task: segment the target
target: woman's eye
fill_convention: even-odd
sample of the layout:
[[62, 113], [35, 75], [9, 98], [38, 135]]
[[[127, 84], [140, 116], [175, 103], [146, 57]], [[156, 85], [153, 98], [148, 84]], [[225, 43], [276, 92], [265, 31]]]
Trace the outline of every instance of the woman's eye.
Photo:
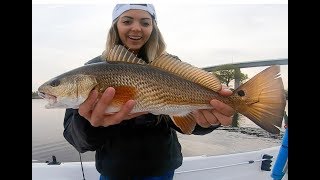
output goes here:
[[145, 22], [141, 24], [144, 25], [142, 26], [146, 27], [150, 25], [150, 23]]
[[130, 21], [123, 21], [123, 24], [130, 24]]

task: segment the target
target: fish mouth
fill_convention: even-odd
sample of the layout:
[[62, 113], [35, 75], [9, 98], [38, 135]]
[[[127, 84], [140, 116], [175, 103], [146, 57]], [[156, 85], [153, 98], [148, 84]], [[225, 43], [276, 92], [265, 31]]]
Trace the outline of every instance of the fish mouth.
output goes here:
[[38, 95], [42, 98], [48, 101], [49, 102], [48, 105], [45, 106], [48, 107], [56, 103], [57, 101], [57, 97], [53, 95], [41, 92], [38, 92]]

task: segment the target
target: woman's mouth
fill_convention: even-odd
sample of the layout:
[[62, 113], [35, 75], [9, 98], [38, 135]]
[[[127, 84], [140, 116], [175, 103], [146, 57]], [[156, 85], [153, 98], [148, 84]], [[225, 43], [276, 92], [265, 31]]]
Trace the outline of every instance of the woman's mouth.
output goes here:
[[129, 36], [131, 35], [127, 36], [130, 38], [128, 39], [134, 40], [138, 40], [142, 39], [142, 36]]

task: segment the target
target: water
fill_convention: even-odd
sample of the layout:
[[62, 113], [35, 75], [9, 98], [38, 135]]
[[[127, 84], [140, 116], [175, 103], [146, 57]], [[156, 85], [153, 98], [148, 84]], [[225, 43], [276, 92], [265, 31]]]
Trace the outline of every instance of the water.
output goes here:
[[[32, 160], [39, 160], [36, 162], [43, 162], [52, 160], [52, 155], [56, 156], [58, 161], [79, 161], [79, 155], [77, 151], [64, 139], [63, 134], [63, 129], [64, 109], [45, 109], [44, 107], [46, 103], [43, 99], [32, 99]], [[83, 154], [82, 155], [82, 161], [90, 161], [94, 160], [94, 152], [88, 152]]]
[[[64, 109], [45, 109], [44, 107], [46, 103], [43, 99], [32, 99], [32, 160], [38, 160], [36, 162], [40, 162], [51, 161], [54, 154], [59, 162], [66, 162], [70, 161], [72, 162], [79, 161], [79, 153], [63, 138], [63, 129]], [[269, 147], [277, 146], [281, 144], [281, 139], [276, 139], [260, 137], [222, 130], [218, 129], [206, 135], [201, 136], [191, 135], [184, 135], [177, 133], [182, 147], [182, 152], [184, 156], [193, 156], [206, 154], [207, 155], [215, 155], [249, 151], [252, 150], [257, 150]], [[257, 127], [256, 125], [244, 117], [240, 115], [240, 126], [245, 127]], [[83, 161], [94, 161], [94, 156], [95, 152], [87, 152], [80, 155]]]

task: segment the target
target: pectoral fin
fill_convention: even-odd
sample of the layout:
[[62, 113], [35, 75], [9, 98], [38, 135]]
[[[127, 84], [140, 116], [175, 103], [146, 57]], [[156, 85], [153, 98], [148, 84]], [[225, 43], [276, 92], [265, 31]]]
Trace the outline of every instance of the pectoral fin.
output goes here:
[[193, 113], [190, 113], [184, 116], [170, 116], [175, 125], [180, 128], [183, 133], [186, 134], [191, 134], [193, 131], [196, 125], [196, 122], [192, 114]]
[[128, 100], [135, 99], [136, 92], [136, 88], [131, 86], [115, 86], [115, 95], [112, 103], [115, 103], [117, 105], [122, 105], [128, 101]]

